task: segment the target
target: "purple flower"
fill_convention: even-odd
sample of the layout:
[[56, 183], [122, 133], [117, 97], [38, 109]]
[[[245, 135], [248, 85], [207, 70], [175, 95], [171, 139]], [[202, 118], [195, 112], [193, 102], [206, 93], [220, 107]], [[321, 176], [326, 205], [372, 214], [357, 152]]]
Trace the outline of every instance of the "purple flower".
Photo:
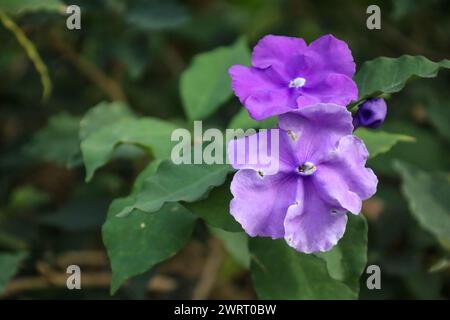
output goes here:
[[344, 106], [350, 102], [357, 99], [358, 91], [355, 82], [351, 79], [355, 72], [355, 64], [350, 50], [345, 42], [337, 39], [331, 35], [325, 35], [314, 41], [308, 46], [303, 39], [283, 36], [267, 35], [258, 42], [252, 53], [252, 66], [233, 65], [228, 71], [232, 79], [232, 87], [235, 93], [254, 119], [261, 120], [271, 116], [281, 114], [307, 106], [319, 103], [332, 103]]
[[[230, 204], [230, 212], [250, 236], [262, 236], [285, 239], [289, 245], [299, 251], [307, 253], [330, 250], [344, 234], [347, 220], [346, 212], [360, 213], [362, 201], [372, 196], [376, 192], [377, 179], [372, 170], [364, 167], [369, 153], [360, 139], [352, 135], [353, 130], [351, 113], [341, 106], [333, 104], [317, 104], [280, 116], [279, 129], [271, 129], [279, 131], [279, 158], [272, 161], [280, 161], [278, 173], [264, 172], [266, 167], [259, 164], [236, 163], [236, 157], [231, 157], [230, 161], [234, 168], [240, 169], [235, 175], [231, 184], [231, 191], [234, 197]], [[238, 148], [238, 152], [259, 152], [258, 148], [239, 149], [239, 140], [231, 140], [227, 150]]]
[[361, 126], [364, 127], [375, 129], [381, 126], [385, 119], [387, 112], [387, 106], [383, 98], [375, 98], [373, 99], [369, 99], [360, 105], [358, 110], [354, 117], [353, 122], [355, 129]]

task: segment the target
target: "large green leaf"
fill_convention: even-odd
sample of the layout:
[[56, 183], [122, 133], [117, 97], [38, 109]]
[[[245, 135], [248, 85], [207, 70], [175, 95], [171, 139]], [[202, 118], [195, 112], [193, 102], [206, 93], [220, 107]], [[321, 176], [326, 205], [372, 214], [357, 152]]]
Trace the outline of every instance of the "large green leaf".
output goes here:
[[450, 104], [450, 100], [446, 105], [444, 103], [440, 104], [441, 103], [436, 103], [430, 104], [427, 110], [427, 114], [431, 122], [446, 139], [450, 142], [450, 107], [448, 104]]
[[30, 11], [36, 11], [40, 10], [51, 11], [60, 11], [64, 8], [64, 4], [59, 0], [2, 0], [0, 3], [0, 10], [13, 14], [18, 14]]
[[226, 183], [221, 186], [212, 190], [206, 199], [190, 203], [186, 203], [185, 206], [191, 211], [203, 219], [209, 226], [223, 229], [227, 231], [236, 232], [242, 231], [242, 229], [238, 222], [230, 215], [229, 206], [232, 197], [229, 183]]
[[25, 145], [24, 152], [26, 155], [38, 160], [55, 162], [62, 165], [67, 165], [75, 155], [80, 152], [78, 133], [80, 119], [65, 113], [61, 113], [51, 117], [48, 122], [47, 126], [37, 132], [32, 138], [30, 142]]
[[359, 128], [354, 134], [363, 140], [369, 152], [370, 158], [373, 158], [379, 154], [387, 152], [395, 145], [400, 142], [413, 142], [416, 140], [414, 138], [406, 135], [390, 133], [382, 131], [375, 131], [363, 128]]
[[248, 246], [248, 240], [249, 238], [245, 232], [229, 232], [219, 228], [210, 228], [213, 234], [222, 241], [225, 248], [234, 259], [243, 267], [248, 269], [250, 266], [250, 254]]
[[228, 173], [232, 168], [227, 165], [176, 165], [167, 160], [161, 163], [155, 174], [146, 179], [141, 190], [137, 194], [133, 204], [124, 208], [118, 215], [125, 216], [134, 209], [138, 209], [147, 212], [152, 212], [158, 210], [167, 202], [176, 202], [181, 201], [192, 202], [199, 199], [210, 191], [214, 187], [223, 184]]
[[357, 297], [357, 293], [352, 290], [344, 283], [330, 276], [327, 269], [327, 264], [323, 259], [311, 254], [300, 253], [289, 247], [283, 239], [278, 240], [274, 240], [267, 238], [250, 238], [250, 250], [252, 257], [251, 266], [251, 270], [253, 281], [258, 297], [262, 299], [353, 299]]
[[394, 93], [400, 91], [405, 85], [407, 81], [415, 77], [428, 78], [435, 77], [441, 67], [449, 68], [449, 61], [445, 60], [438, 62], [433, 62], [422, 56], [416, 56], [404, 55], [398, 58], [394, 58], [380, 57], [364, 63], [356, 75], [354, 79], [358, 86], [360, 99], [379, 95], [383, 93]]
[[401, 176], [403, 181], [402, 190], [409, 204], [410, 211], [422, 227], [430, 232], [440, 240], [445, 246], [450, 246], [450, 187], [450, 182], [449, 177], [441, 174], [433, 174], [427, 173], [409, 164], [399, 161], [394, 161], [394, 167]]
[[388, 153], [380, 154], [374, 158], [369, 160], [369, 165], [375, 172], [394, 177], [397, 175], [392, 166], [392, 159], [400, 159], [425, 170], [446, 170], [450, 164], [450, 160], [448, 156], [446, 142], [431, 131], [406, 121], [404, 122], [392, 121], [382, 125], [386, 130], [392, 132], [400, 132], [404, 134], [415, 138], [415, 143], [397, 143]]
[[80, 123], [80, 133], [79, 131], [80, 139], [82, 140], [86, 139], [89, 135], [96, 132], [103, 127], [109, 125], [113, 124], [118, 121], [125, 119], [130, 119], [136, 117], [126, 103], [119, 101], [115, 101], [113, 102], [102, 102], [88, 110], [81, 120]]
[[172, 147], [171, 138], [172, 131], [178, 128], [174, 124], [161, 120], [147, 117], [138, 119], [125, 119], [103, 127], [99, 130], [89, 135], [81, 144], [81, 148], [86, 169], [86, 182], [91, 179], [96, 169], [103, 165], [111, 158], [116, 147], [121, 144], [130, 144], [137, 145], [151, 152], [155, 158], [169, 158]]
[[335, 279], [343, 282], [353, 291], [358, 295], [359, 289], [359, 280], [367, 262], [367, 224], [365, 218], [362, 216], [357, 216], [350, 214], [348, 216], [348, 222], [344, 236], [333, 249], [327, 252], [315, 254], [319, 257], [325, 260], [327, 264], [328, 273]]
[[127, 217], [121, 218], [116, 216], [123, 208], [132, 204], [134, 200], [130, 197], [115, 200], [111, 205], [107, 219], [102, 229], [103, 242], [106, 246], [112, 269], [111, 293], [114, 294], [124, 281], [131, 277], [142, 273], [152, 268], [158, 263], [167, 259], [172, 256], [185, 245], [190, 238], [195, 222], [195, 216], [178, 204], [167, 204], [152, 215], [135, 209]]
[[2, 293], [10, 279], [15, 275], [21, 263], [24, 259], [26, 257], [26, 253], [22, 252], [17, 253], [0, 253], [0, 293]]
[[250, 60], [250, 52], [244, 39], [240, 39], [235, 43], [228, 47], [223, 47], [195, 56], [189, 67], [183, 73], [180, 81], [180, 92], [184, 108], [189, 119], [194, 120], [198, 120], [203, 119], [212, 114], [223, 103], [232, 96], [231, 85], [231, 81], [227, 71], [234, 64], [249, 64]]

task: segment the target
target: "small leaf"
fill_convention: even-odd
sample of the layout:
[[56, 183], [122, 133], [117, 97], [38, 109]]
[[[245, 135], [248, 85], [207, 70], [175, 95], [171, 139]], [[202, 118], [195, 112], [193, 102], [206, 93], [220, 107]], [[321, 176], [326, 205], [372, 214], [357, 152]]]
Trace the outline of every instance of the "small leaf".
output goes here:
[[32, 138], [30, 142], [25, 145], [24, 149], [24, 153], [28, 156], [38, 160], [55, 162], [62, 165], [67, 165], [75, 155], [80, 152], [79, 141], [78, 137], [79, 123], [80, 119], [65, 113], [61, 113], [50, 118], [46, 127], [38, 131]]
[[367, 262], [367, 231], [368, 233], [367, 223], [365, 219], [362, 215], [356, 216], [348, 213], [348, 221], [345, 233], [343, 237], [331, 251], [315, 254], [319, 257], [325, 260], [329, 274], [335, 279], [343, 282], [353, 291], [357, 293], [359, 292], [359, 280]]
[[446, 105], [442, 105], [435, 103], [437, 104], [430, 104], [427, 110], [427, 114], [430, 118], [431, 122], [444, 137], [450, 142], [450, 108]]
[[157, 172], [146, 180], [143, 185], [142, 189], [136, 196], [133, 204], [124, 208], [119, 214], [119, 216], [125, 216], [134, 209], [138, 209], [149, 213], [158, 210], [167, 202], [176, 202], [181, 201], [192, 202], [197, 200], [209, 192], [212, 188], [223, 184], [227, 175], [231, 171], [231, 167], [227, 165], [176, 165], [169, 161], [164, 161], [159, 166]]
[[354, 134], [363, 140], [369, 152], [369, 157], [373, 158], [382, 153], [388, 152], [393, 146], [400, 142], [413, 142], [416, 140], [414, 138], [406, 135], [390, 133], [382, 131], [374, 131], [363, 128], [359, 128]]
[[161, 159], [168, 158], [172, 149], [171, 136], [173, 130], [178, 129], [174, 124], [161, 120], [147, 117], [138, 119], [125, 119], [103, 127], [99, 130], [89, 135], [81, 144], [81, 149], [86, 169], [86, 181], [90, 180], [96, 170], [110, 160], [116, 147], [121, 144], [131, 144], [140, 146], [151, 152], [155, 158]]
[[125, 218], [120, 218], [116, 216], [123, 208], [132, 204], [133, 198], [117, 199], [111, 204], [106, 221], [102, 229], [103, 241], [106, 247], [111, 264], [112, 272], [111, 294], [115, 293], [125, 280], [133, 276], [143, 273], [163, 261], [176, 254], [187, 242], [191, 236], [195, 221], [195, 216], [178, 204], [167, 204], [154, 214], [150, 214], [137, 210], [133, 210], [130, 215]]
[[356, 75], [354, 79], [358, 86], [360, 99], [364, 99], [370, 97], [379, 95], [383, 93], [394, 93], [400, 91], [410, 79], [417, 77], [426, 78], [431, 78], [436, 77], [441, 67], [445, 68], [449, 68], [450, 60], [444, 60], [438, 63], [429, 60], [422, 56], [416, 56], [404, 55], [398, 58], [394, 58], [380, 57], [364, 63]]
[[250, 267], [250, 254], [248, 246], [248, 237], [246, 233], [242, 232], [229, 232], [222, 229], [216, 228], [211, 228], [212, 233], [223, 242], [225, 248], [234, 259], [243, 267], [247, 269]]
[[412, 214], [423, 228], [432, 233], [445, 246], [450, 245], [450, 196], [450, 182], [448, 177], [440, 174], [433, 174], [427, 173], [406, 163], [396, 160], [394, 163], [394, 167], [401, 176], [403, 181], [402, 186], [402, 190], [404, 195], [408, 201], [409, 207]]
[[267, 238], [250, 238], [250, 250], [252, 257], [251, 266], [251, 270], [254, 286], [258, 296], [261, 299], [353, 299], [357, 298], [357, 293], [353, 291], [345, 284], [335, 279], [328, 274], [327, 266], [324, 260], [314, 255], [309, 254], [300, 253], [289, 247], [283, 239], [275, 240]]
[[208, 52], [195, 56], [189, 67], [183, 73], [180, 81], [180, 91], [183, 104], [186, 113], [189, 119], [194, 120], [200, 120], [206, 118], [217, 110], [232, 94], [230, 78], [228, 74], [228, 69], [235, 64], [243, 64], [248, 65], [250, 60], [250, 53], [245, 40], [241, 38], [231, 46], [218, 48]]
[[9, 281], [17, 272], [19, 268], [20, 264], [25, 258], [27, 254], [23, 252], [19, 252], [17, 253], [0, 253], [0, 293], [2, 293], [6, 287], [6, 286]]
[[37, 11], [41, 10], [50, 11], [60, 11], [64, 8], [64, 4], [59, 0], [38, 0], [40, 1], [32, 0], [2, 0], [0, 3], [0, 10], [4, 11], [11, 14], [20, 14], [26, 12]]
[[130, 7], [126, 15], [128, 23], [141, 29], [147, 31], [159, 30], [164, 29], [177, 27], [187, 21], [188, 17], [188, 13], [184, 6], [172, 0], [135, 0], [130, 3]]
[[88, 110], [81, 120], [80, 123], [80, 139], [83, 140], [87, 138], [90, 134], [94, 133], [103, 127], [109, 125], [113, 124], [118, 121], [125, 119], [131, 119], [136, 117], [132, 111], [126, 103], [119, 101], [113, 102], [102, 102]]

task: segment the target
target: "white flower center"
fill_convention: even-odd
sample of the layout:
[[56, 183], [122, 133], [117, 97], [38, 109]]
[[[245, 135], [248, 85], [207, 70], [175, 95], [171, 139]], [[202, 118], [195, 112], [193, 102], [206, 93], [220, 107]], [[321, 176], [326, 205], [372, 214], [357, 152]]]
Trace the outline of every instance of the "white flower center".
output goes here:
[[317, 168], [313, 163], [309, 162], [305, 162], [305, 163], [298, 167], [298, 169], [297, 169], [300, 175], [307, 176], [312, 175], [317, 169]]
[[297, 77], [289, 82], [289, 87], [292, 88], [299, 88], [304, 86], [306, 81], [305, 79], [301, 77]]

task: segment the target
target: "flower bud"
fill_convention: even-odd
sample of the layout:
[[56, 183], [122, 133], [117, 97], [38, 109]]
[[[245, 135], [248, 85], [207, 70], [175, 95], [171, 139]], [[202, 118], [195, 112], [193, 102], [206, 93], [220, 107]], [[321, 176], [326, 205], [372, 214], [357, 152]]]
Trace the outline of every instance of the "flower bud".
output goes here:
[[355, 130], [359, 127], [365, 127], [375, 129], [379, 127], [384, 122], [387, 112], [387, 106], [383, 98], [374, 98], [373, 99], [369, 99], [360, 105], [358, 111], [354, 116], [353, 123]]

